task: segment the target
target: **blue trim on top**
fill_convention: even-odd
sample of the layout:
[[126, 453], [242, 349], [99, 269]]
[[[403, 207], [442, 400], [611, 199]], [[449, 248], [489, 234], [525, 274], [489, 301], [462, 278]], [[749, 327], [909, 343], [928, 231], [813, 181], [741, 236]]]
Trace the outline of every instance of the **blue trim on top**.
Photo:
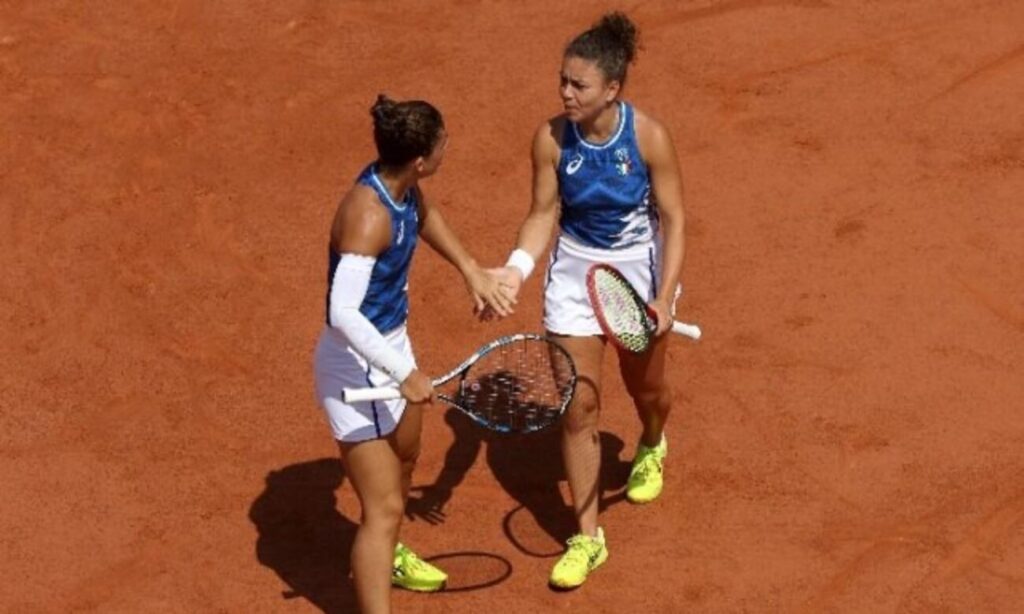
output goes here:
[[624, 102], [620, 101], [618, 103], [619, 112], [618, 123], [615, 133], [606, 142], [599, 144], [595, 144], [588, 141], [580, 134], [578, 124], [571, 122], [570, 123], [577, 139], [580, 144], [590, 149], [599, 150], [605, 149], [615, 144], [623, 132], [626, 125], [627, 117], [627, 108]]
[[[380, 195], [384, 197], [388, 204], [399, 211], [404, 211], [408, 205], [405, 204], [400, 204], [395, 202], [386, 186], [379, 177], [378, 172], [378, 165], [375, 164], [371, 166], [370, 173], [370, 178], [378, 188]], [[403, 203], [405, 198], [403, 196]]]

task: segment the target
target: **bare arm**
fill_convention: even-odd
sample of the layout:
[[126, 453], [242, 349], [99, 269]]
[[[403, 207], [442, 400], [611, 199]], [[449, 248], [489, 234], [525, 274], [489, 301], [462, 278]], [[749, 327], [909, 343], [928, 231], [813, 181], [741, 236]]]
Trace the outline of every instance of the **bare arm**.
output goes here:
[[[542, 125], [535, 134], [532, 146], [532, 201], [530, 211], [519, 229], [516, 246], [516, 252], [524, 252], [532, 261], [527, 268], [532, 268], [532, 264], [543, 256], [558, 220], [559, 210], [557, 167], [560, 151], [556, 136], [557, 132], [562, 129], [562, 120], [553, 120]], [[524, 272], [519, 266], [506, 266], [508, 280], [516, 294], [525, 278]]]
[[431, 201], [420, 192], [420, 236], [437, 252], [461, 272], [472, 295], [478, 312], [488, 306], [501, 316], [505, 316], [511, 313], [514, 300], [501, 289], [496, 278], [484, 271], [465, 249], [445, 220], [440, 209], [436, 208]]
[[339, 204], [332, 224], [331, 237], [331, 246], [337, 254], [349, 253], [362, 255], [375, 258], [387, 248], [391, 238], [390, 219], [385, 209], [374, 201], [368, 188], [357, 187], [348, 192]]
[[676, 152], [667, 130], [652, 118], [637, 114], [638, 145], [650, 171], [652, 187], [660, 218], [663, 237], [662, 270], [658, 293], [651, 305], [659, 315], [658, 335], [666, 332], [671, 325], [672, 305], [681, 273], [685, 248], [684, 228], [685, 220], [683, 205], [683, 185]]

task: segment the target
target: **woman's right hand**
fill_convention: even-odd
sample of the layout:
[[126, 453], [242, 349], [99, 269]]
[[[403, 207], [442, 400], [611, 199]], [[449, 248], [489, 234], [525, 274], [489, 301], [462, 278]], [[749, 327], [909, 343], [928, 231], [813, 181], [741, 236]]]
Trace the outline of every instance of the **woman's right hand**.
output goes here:
[[511, 266], [508, 266], [492, 270], [499, 279], [501, 286], [512, 299], [516, 299], [523, 283], [523, 277], [522, 273], [518, 268]]
[[[507, 266], [505, 267], [487, 269], [486, 273], [497, 280], [499, 289], [507, 301], [514, 305], [523, 282], [521, 271], [514, 267]], [[489, 321], [501, 316], [487, 305], [484, 309], [477, 311], [478, 318], [483, 321]]]
[[418, 369], [412, 371], [400, 385], [399, 390], [403, 397], [410, 403], [415, 404], [433, 402], [435, 399], [435, 393], [432, 381]]
[[513, 313], [515, 301], [501, 282], [500, 278], [494, 274], [493, 270], [484, 270], [474, 265], [465, 276], [466, 281], [474, 300], [474, 312], [478, 314], [489, 311], [500, 317], [505, 317]]

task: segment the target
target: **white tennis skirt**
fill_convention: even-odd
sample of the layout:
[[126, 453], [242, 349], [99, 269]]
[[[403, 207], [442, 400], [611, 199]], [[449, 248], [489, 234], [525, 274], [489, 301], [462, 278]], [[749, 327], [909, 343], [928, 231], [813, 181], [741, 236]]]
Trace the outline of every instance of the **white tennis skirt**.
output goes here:
[[[659, 240], [620, 250], [607, 250], [588, 247], [563, 234], [559, 236], [549, 258], [544, 299], [544, 328], [552, 333], [570, 336], [590, 336], [603, 334], [589, 299], [586, 283], [587, 272], [593, 264], [605, 263], [617, 268], [647, 302], [653, 299], [659, 290], [657, 286], [661, 278], [661, 244]], [[681, 290], [677, 287], [675, 295], [679, 296]]]
[[[362, 402], [347, 404], [340, 400], [343, 388], [360, 388], [398, 385], [391, 377], [368, 364], [366, 360], [348, 344], [347, 339], [335, 329], [325, 325], [316, 347], [314, 361], [314, 373], [316, 396], [328, 419], [334, 438], [345, 443], [357, 442], [385, 437], [397, 427], [406, 406], [406, 399]], [[406, 328], [403, 326], [385, 335], [386, 342], [411, 360], [415, 361]]]

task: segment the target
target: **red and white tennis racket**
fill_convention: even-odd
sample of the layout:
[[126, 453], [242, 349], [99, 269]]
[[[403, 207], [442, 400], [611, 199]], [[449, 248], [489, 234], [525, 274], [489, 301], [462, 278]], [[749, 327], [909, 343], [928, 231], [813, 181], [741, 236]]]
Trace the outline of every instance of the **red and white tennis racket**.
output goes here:
[[[607, 264], [593, 264], [588, 271], [586, 281], [589, 298], [601, 328], [604, 333], [614, 344], [622, 349], [635, 353], [642, 353], [649, 347], [657, 327], [657, 316], [619, 270]], [[674, 321], [671, 330], [675, 333], [697, 340], [701, 337], [702, 331], [697, 325]]]

